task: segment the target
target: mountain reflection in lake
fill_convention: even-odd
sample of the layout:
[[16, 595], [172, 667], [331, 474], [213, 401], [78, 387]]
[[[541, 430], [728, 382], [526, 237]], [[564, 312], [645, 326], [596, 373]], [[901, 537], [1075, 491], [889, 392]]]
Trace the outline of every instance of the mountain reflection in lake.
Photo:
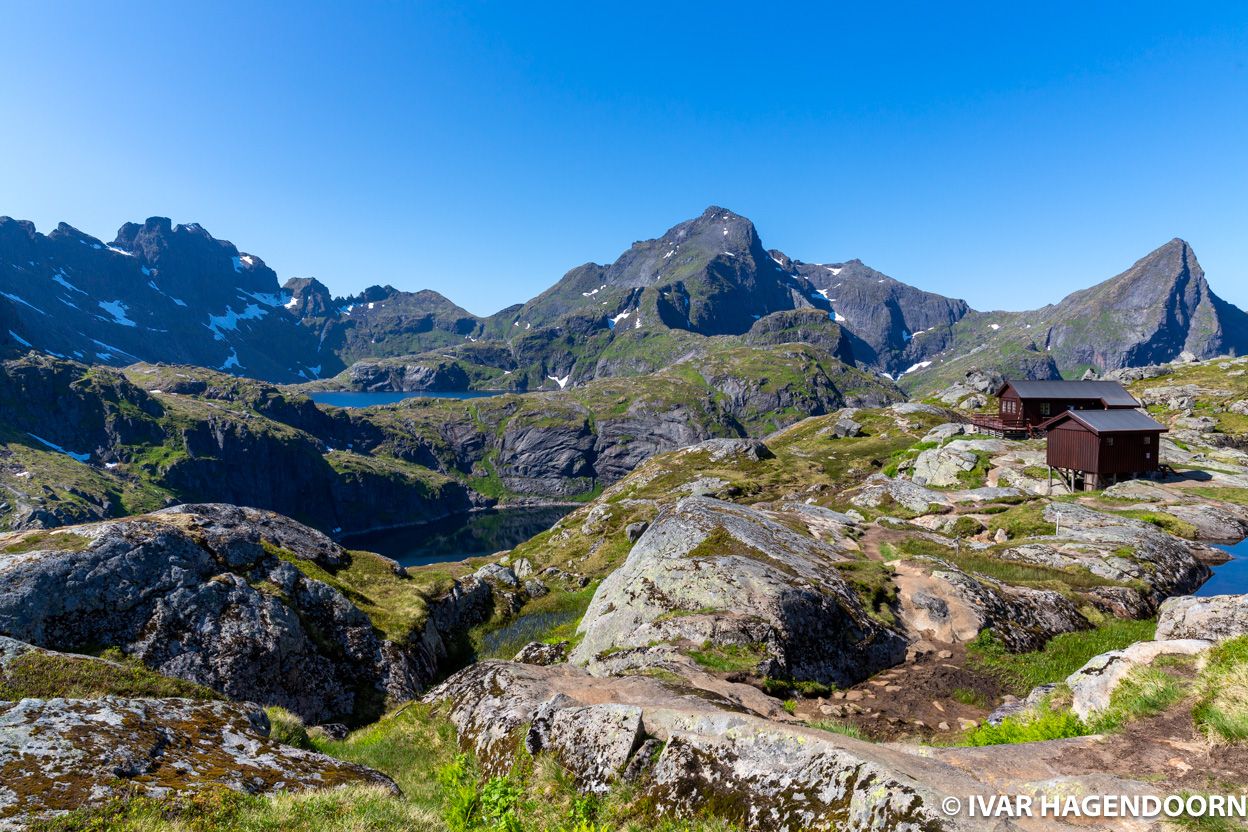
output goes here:
[[576, 506], [509, 508], [470, 513], [427, 524], [409, 526], [352, 536], [340, 541], [349, 549], [373, 551], [391, 558], [404, 566], [415, 566], [466, 559], [512, 548], [552, 526]]

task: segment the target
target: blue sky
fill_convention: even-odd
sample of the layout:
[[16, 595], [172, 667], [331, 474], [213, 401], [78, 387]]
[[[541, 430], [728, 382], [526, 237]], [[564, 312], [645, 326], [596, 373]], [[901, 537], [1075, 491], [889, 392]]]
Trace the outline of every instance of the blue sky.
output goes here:
[[121, 222], [159, 215], [195, 222], [265, 259], [282, 276], [317, 276], [340, 294], [375, 283], [437, 290], [482, 314], [534, 295], [578, 263], [610, 261], [630, 245], [718, 203], [755, 220], [765, 243], [808, 262], [860, 258], [897, 278], [989, 308], [1032, 308], [1114, 274], [1176, 235], [1191, 241], [1217, 293], [1248, 308], [1248, 3], [999, 4], [813, 4], [783, 11], [768, 3], [382, 3], [42, 4], [0, 0], [6, 24], [0, 59], [0, 213], [33, 220], [45, 232], [61, 220], [109, 240]]

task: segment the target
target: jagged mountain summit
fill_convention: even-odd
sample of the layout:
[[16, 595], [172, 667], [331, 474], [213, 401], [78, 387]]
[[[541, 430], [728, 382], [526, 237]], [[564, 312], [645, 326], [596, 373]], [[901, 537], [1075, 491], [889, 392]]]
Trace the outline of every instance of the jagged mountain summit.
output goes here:
[[1248, 315], [1213, 293], [1190, 245], [1177, 237], [1136, 262], [1128, 270], [1094, 287], [1071, 294], [1055, 306], [1038, 313], [1050, 321], [1045, 345], [1061, 366], [1072, 367], [1088, 365], [1101, 370], [1166, 362], [1186, 351], [1200, 357], [1248, 351]]
[[1172, 361], [1186, 352], [1199, 359], [1228, 354], [1248, 354], [1248, 314], [1218, 297], [1210, 287], [1189, 243], [1175, 238], [1134, 263], [1129, 269], [1095, 286], [1070, 294], [1058, 303], [1029, 312], [970, 312], [953, 325], [946, 347], [904, 380], [910, 389], [936, 389], [974, 369], [994, 370], [1029, 378], [1079, 377], [1087, 371], [1097, 372]]
[[238, 250], [231, 242], [215, 239], [198, 224], [176, 225], [161, 217], [124, 225], [109, 245], [64, 223], [45, 236], [30, 223], [0, 216], [0, 330], [11, 349], [32, 347], [46, 353], [92, 363], [123, 365], [146, 359], [197, 365], [265, 378], [288, 380], [310, 379], [340, 368], [334, 355], [321, 356], [314, 334], [286, 311], [276, 275], [260, 258]]
[[658, 238], [636, 242], [612, 263], [580, 265], [530, 301], [479, 318], [435, 291], [373, 286], [356, 296], [337, 297], [315, 278], [290, 278], [283, 286], [261, 259], [213, 237], [198, 224], [176, 225], [161, 217], [124, 225], [110, 245], [63, 224], [45, 236], [28, 223], [0, 217], [0, 353], [13, 354], [30, 349], [91, 363], [122, 365], [143, 361], [192, 364], [284, 383], [335, 378], [331, 385], [367, 389], [560, 388], [598, 378], [646, 374], [705, 353], [713, 339], [735, 339], [744, 346], [792, 341], [814, 344], [844, 362], [888, 376], [909, 389], [934, 389], [977, 369], [1033, 378], [1053, 378], [1170, 360], [1186, 351], [1199, 358], [1248, 351], [1248, 315], [1214, 295], [1188, 243], [1174, 239], [1115, 277], [1037, 311], [977, 312], [966, 303], [902, 283], [856, 260], [811, 264], [765, 248], [753, 223], [732, 211], [713, 205], [697, 218], [675, 225]]
[[837, 318], [850, 331], [854, 352], [858, 360], [893, 376], [900, 376], [948, 346], [951, 327], [971, 311], [967, 302], [918, 289], [875, 270], [856, 259], [840, 263], [806, 263], [791, 260], [780, 252], [771, 252], [777, 260], [811, 282], [835, 307]]
[[628, 325], [638, 329], [648, 321], [705, 335], [743, 335], [756, 320], [773, 312], [809, 308], [831, 312], [831, 306], [802, 278], [780, 264], [764, 249], [752, 221], [718, 206], [711, 206], [698, 218], [675, 225], [659, 238], [636, 242], [611, 265], [585, 264], [569, 272], [552, 287], [517, 309], [505, 310], [491, 319], [494, 328], [506, 337], [508, 328], [526, 330], [553, 325], [562, 317], [577, 312], [593, 317], [608, 313], [615, 324], [632, 317]]

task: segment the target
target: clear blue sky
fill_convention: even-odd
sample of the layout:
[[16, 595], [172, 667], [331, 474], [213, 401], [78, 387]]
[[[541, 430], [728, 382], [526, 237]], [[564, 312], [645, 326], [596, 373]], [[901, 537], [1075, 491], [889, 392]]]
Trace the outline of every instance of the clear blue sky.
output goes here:
[[0, 1], [5, 28], [0, 56], [0, 213], [30, 219], [46, 232], [60, 219], [109, 240], [121, 222], [159, 214], [202, 225], [264, 259], [282, 276], [317, 276], [340, 294], [374, 283], [439, 290], [476, 313], [487, 313], [535, 294], [579, 262], [612, 260], [629, 245], [717, 203], [754, 219], [766, 244], [810, 262], [859, 257], [885, 273], [988, 309], [1034, 307], [1113, 274], [1175, 235], [1191, 241], [1217, 293], [1248, 308], [1248, 3], [814, 4], [806, 11], [776, 11], [771, 3], [342, 3], [64, 4]]

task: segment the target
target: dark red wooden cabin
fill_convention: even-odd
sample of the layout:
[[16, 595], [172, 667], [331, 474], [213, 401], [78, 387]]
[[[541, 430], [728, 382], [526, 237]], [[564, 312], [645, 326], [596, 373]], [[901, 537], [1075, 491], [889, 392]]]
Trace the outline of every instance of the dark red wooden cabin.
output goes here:
[[1071, 490], [1104, 488], [1116, 481], [1149, 474], [1158, 470], [1160, 435], [1168, 429], [1144, 413], [1133, 409], [1108, 410], [1067, 410], [1040, 426], [1047, 434], [1047, 464], [1059, 472]]
[[1004, 435], [1024, 436], [1033, 432], [1045, 422], [1068, 410], [1136, 409], [1142, 405], [1121, 384], [1111, 381], [1007, 381], [995, 392], [1000, 404], [997, 417], [973, 417], [972, 422], [981, 428]]

